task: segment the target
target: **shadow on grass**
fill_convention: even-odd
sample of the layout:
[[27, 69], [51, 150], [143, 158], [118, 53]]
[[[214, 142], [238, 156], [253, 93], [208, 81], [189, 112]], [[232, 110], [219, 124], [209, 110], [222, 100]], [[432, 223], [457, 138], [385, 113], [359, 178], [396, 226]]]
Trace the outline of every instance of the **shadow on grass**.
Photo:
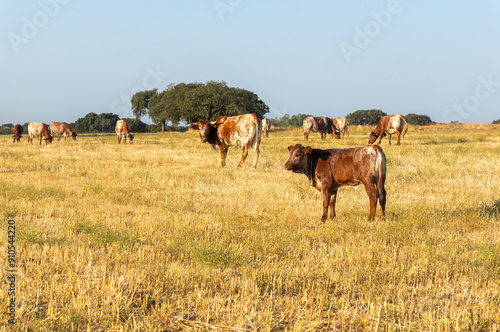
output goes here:
[[481, 216], [490, 217], [497, 219], [499, 219], [500, 213], [500, 199], [498, 199], [494, 201], [489, 205], [484, 204], [484, 205], [478, 208], [479, 212]]

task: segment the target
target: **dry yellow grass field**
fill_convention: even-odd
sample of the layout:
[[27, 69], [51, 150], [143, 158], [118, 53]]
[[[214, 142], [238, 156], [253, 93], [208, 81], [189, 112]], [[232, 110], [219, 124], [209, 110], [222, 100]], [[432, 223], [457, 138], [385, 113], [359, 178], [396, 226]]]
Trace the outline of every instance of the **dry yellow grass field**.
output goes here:
[[[500, 130], [496, 126], [455, 127], [437, 126], [424, 129], [411, 127], [400, 146], [390, 145], [385, 137], [381, 145], [387, 157], [387, 218], [368, 222], [369, 200], [363, 188], [340, 188], [337, 203], [337, 218], [321, 224], [321, 194], [310, 186], [305, 176], [284, 171], [288, 145], [302, 143], [302, 131], [275, 130], [262, 140], [258, 168], [252, 169], [253, 151], [241, 169], [235, 169], [241, 154], [238, 148], [229, 149], [226, 169], [220, 168], [220, 154], [200, 142], [197, 132], [136, 135], [133, 145], [117, 145], [115, 135], [78, 135], [78, 140], [56, 141], [50, 145], [28, 144], [25, 136], [20, 144], [12, 144], [10, 136], [0, 136], [0, 205], [2, 221], [0, 247], [4, 286], [0, 287], [1, 312], [5, 312], [9, 301], [6, 279], [8, 219], [15, 220], [17, 257], [16, 326], [20, 330], [48, 331], [195, 330], [265, 331], [269, 330], [416, 331], [500, 331]], [[366, 146], [369, 128], [351, 128], [350, 139], [321, 141], [317, 132], [310, 135], [309, 145], [318, 148]], [[0, 323], [3, 330], [11, 329], [4, 314]]]

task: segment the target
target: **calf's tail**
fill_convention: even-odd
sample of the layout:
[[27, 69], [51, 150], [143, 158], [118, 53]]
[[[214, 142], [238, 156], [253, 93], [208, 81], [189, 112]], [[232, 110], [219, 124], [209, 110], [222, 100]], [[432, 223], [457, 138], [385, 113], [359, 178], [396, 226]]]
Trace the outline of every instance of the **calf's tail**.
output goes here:
[[377, 150], [377, 162], [378, 174], [377, 193], [381, 204], [385, 205], [385, 190], [384, 185], [385, 187], [386, 169], [386, 158], [384, 153], [382, 149], [378, 146], [373, 146], [378, 149]]
[[402, 137], [404, 138], [405, 135], [408, 129], [408, 125], [406, 121], [405, 121], [403, 117], [404, 124], [403, 127]]
[[261, 120], [259, 120], [251, 126], [250, 133], [250, 137], [254, 137], [253, 145], [254, 151], [255, 152], [257, 152], [259, 148], [263, 130], [262, 128], [262, 124]]

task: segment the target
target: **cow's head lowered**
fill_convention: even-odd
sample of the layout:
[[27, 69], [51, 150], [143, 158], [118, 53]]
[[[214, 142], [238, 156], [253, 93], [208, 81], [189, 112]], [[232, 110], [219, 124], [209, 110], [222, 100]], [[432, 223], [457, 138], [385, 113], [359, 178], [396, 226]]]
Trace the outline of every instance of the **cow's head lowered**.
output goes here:
[[340, 133], [341, 131], [338, 127], [337, 129], [336, 125], [332, 122], [329, 128], [328, 133], [330, 133], [331, 137], [332, 138], [339, 139], [341, 138]]
[[76, 132], [72, 132], [71, 135], [74, 141], [75, 140], [76, 140], [77, 133]]
[[218, 144], [217, 132], [218, 126], [226, 121], [227, 117], [223, 116], [218, 118], [214, 121], [211, 122], [207, 120], [200, 120], [195, 124], [191, 124], [191, 128], [199, 131], [200, 138], [203, 143], [208, 142], [215, 149]]
[[[368, 144], [372, 144], [376, 141], [379, 136], [380, 135], [378, 135], [374, 132], [372, 131], [369, 135], [369, 139]], [[382, 135], [382, 137], [385, 137], [386, 135], [385, 131]]]
[[301, 144], [297, 144], [294, 146], [289, 146], [288, 149], [290, 153], [288, 161], [286, 162], [284, 166], [286, 170], [290, 170], [296, 173], [305, 173], [307, 169], [308, 165], [307, 155], [311, 154], [312, 150], [310, 146], [304, 148]]

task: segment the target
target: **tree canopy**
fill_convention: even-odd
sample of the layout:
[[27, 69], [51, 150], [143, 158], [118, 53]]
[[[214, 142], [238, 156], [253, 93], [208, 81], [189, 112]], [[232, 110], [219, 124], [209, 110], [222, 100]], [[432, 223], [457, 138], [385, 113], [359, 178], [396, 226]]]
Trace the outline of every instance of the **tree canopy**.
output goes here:
[[92, 112], [87, 114], [84, 118], [80, 118], [73, 124], [72, 128], [75, 132], [84, 133], [106, 133], [113, 132], [117, 121], [120, 119], [118, 115], [110, 113], [105, 113], [97, 114]]
[[284, 114], [280, 119], [276, 118], [270, 120], [271, 125], [275, 126], [286, 127], [292, 126], [293, 127], [302, 127], [303, 125], [303, 119], [308, 116], [312, 116], [311, 115], [303, 114], [299, 114], [290, 116], [289, 114]]
[[220, 116], [232, 116], [250, 113], [255, 113], [260, 119], [269, 111], [269, 107], [254, 93], [248, 90], [227, 86], [226, 82], [222, 81], [209, 81], [206, 83], [188, 83], [170, 84], [166, 90], [159, 92], [155, 90], [140, 91], [133, 95], [131, 100], [133, 112], [136, 118], [147, 115], [156, 124], [161, 124], [163, 129], [167, 121], [171, 122], [175, 125], [181, 121], [192, 123], [204, 119], [212, 120]]
[[371, 109], [369, 110], [358, 110], [354, 112], [347, 115], [348, 121], [348, 125], [363, 125], [372, 126], [377, 125], [379, 121], [383, 116], [387, 115], [386, 113], [380, 110], [376, 109]]
[[418, 114], [412, 113], [410, 113], [405, 116], [406, 123], [413, 125], [418, 125], [422, 126], [429, 125], [433, 123], [434, 123], [429, 116], [425, 115]]
[[10, 123], [5, 123], [7, 124], [2, 124], [0, 127], [0, 133], [1, 135], [8, 134], [12, 134], [14, 126], [14, 124]]

